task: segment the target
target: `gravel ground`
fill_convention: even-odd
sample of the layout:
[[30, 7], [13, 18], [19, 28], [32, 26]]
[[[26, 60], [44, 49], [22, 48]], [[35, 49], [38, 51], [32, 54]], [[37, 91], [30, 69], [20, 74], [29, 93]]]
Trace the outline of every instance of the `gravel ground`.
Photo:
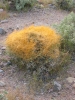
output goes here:
[[[17, 87], [21, 87], [26, 89], [26, 85], [24, 75], [24, 71], [19, 71], [16, 66], [11, 66], [13, 65], [8, 66], [7, 63], [7, 61], [9, 65], [9, 58], [7, 54], [5, 52], [6, 48], [4, 48], [5, 46], [4, 42], [6, 38], [12, 31], [24, 28], [25, 27], [31, 25], [42, 25], [51, 26], [56, 23], [60, 23], [66, 15], [67, 16], [70, 12], [59, 10], [58, 10], [54, 8], [49, 7], [47, 8], [41, 9], [37, 9], [35, 8], [30, 11], [26, 12], [22, 12], [18, 13], [14, 12], [9, 12], [10, 17], [4, 21], [5, 22], [0, 21], [0, 28], [3, 28], [7, 33], [6, 35], [2, 36], [0, 36], [0, 85], [2, 81], [3, 82], [4, 82], [3, 86], [0, 86], [0, 92], [2, 92], [4, 90], [9, 90], [9, 88], [12, 88], [13, 90]], [[72, 80], [72, 78], [75, 78], [75, 62], [73, 61], [69, 66], [69, 67], [66, 73], [65, 72], [62, 74], [57, 79], [53, 80], [56, 81], [61, 84], [62, 88], [59, 92], [54, 92], [50, 90], [50, 92], [45, 94], [43, 94], [43, 93], [34, 97], [35, 98], [34, 100], [75, 100], [75, 80]], [[68, 78], [70, 77], [71, 82], [67, 81], [67, 77]], [[32, 100], [34, 99], [29, 98], [31, 99], [26, 99], [28, 100]]]

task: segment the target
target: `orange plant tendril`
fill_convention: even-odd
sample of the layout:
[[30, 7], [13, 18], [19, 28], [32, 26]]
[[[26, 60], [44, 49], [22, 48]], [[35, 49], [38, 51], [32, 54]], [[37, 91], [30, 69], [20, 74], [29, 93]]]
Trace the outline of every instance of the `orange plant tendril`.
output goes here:
[[6, 40], [6, 44], [9, 50], [18, 57], [20, 57], [24, 59], [25, 60], [29, 60], [37, 58], [39, 55], [40, 57], [43, 56], [54, 58], [57, 58], [59, 55], [59, 51], [60, 39], [61, 39], [60, 35], [56, 34], [55, 30], [51, 29], [50, 27], [42, 26], [30, 26], [28, 27], [27, 27], [21, 30], [17, 31], [15, 31], [8, 36]]

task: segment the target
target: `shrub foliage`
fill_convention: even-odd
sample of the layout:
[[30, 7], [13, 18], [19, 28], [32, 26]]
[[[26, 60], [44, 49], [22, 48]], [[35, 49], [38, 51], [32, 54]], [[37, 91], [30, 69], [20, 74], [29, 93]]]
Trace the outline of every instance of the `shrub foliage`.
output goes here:
[[[15, 10], [26, 10], [32, 7], [33, 7], [36, 2], [36, 0], [9, 0], [10, 2], [10, 9], [14, 10], [17, 9]], [[15, 9], [14, 9], [14, 8], [15, 8]]]
[[36, 0], [16, 0], [15, 2], [16, 8], [17, 10], [21, 10], [25, 8], [25, 7], [29, 7], [29, 8], [33, 6]]
[[71, 10], [75, 8], [75, 0], [55, 0], [56, 6], [62, 9], [67, 10]]
[[62, 46], [61, 44], [62, 49], [72, 52], [75, 52], [75, 15], [72, 11], [59, 25], [55, 25], [56, 30], [61, 34], [63, 38], [62, 41]]

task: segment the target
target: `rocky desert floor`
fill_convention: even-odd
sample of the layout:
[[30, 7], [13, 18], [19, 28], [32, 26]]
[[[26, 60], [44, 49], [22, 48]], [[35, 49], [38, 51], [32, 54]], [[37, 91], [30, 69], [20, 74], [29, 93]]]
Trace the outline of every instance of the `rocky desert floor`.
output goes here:
[[[25, 92], [26, 96], [28, 97], [23, 100], [75, 100], [75, 60], [71, 61], [72, 62], [68, 65], [65, 66], [69, 68], [65, 71], [61, 72], [61, 75], [59, 76], [51, 82], [57, 81], [57, 88], [60, 88], [59, 91], [53, 91], [52, 87], [47, 93], [41, 93], [37, 95], [33, 95], [31, 92], [30, 95], [27, 91], [27, 87], [26, 84], [27, 84], [25, 80], [24, 74], [24, 70], [19, 70], [16, 65], [12, 65], [10, 62], [10, 58], [6, 52], [7, 47], [6, 49], [5, 41], [8, 35], [15, 30], [18, 30], [31, 25], [42, 25], [51, 26], [56, 23], [60, 23], [64, 18], [66, 16], [71, 12], [69, 12], [65, 11], [50, 7], [46, 8], [40, 9], [39, 8], [35, 8], [30, 11], [26, 12], [19, 12], [21, 13], [13, 12], [8, 12], [9, 16], [7, 19], [0, 21], [0, 28], [4, 29], [7, 33], [3, 35], [0, 35], [0, 93], [4, 91], [11, 91], [12, 95], [16, 88], [18, 88], [24, 92]], [[21, 99], [17, 99], [15, 100], [19, 100]]]

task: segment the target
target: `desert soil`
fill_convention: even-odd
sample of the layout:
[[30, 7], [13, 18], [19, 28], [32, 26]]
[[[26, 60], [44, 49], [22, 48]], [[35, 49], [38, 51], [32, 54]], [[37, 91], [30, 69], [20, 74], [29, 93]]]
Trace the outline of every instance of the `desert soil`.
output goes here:
[[[8, 55], [5, 51], [6, 51], [5, 40], [8, 35], [15, 30], [18, 30], [30, 25], [42, 25], [51, 26], [56, 23], [60, 23], [64, 18], [66, 16], [70, 13], [70, 12], [59, 10], [54, 8], [48, 7], [49, 8], [37, 9], [36, 8], [31, 10], [32, 11], [24, 12], [17, 13], [15, 12], [9, 12], [10, 17], [5, 20], [7, 21], [1, 22], [0, 20], [0, 28], [2, 28], [7, 32], [6, 35], [0, 35], [0, 70], [3, 70], [0, 73], [0, 81], [4, 82], [4, 85], [2, 86], [0, 86], [0, 92], [5, 91], [3, 90], [8, 91], [11, 87], [13, 90], [17, 87], [27, 88], [26, 87], [26, 82], [24, 76], [24, 72], [23, 70], [19, 70], [15, 65], [8, 64], [9, 62], [10, 57]], [[75, 63], [73, 60], [72, 63], [68, 65], [65, 66], [69, 66], [66, 72], [67, 73], [63, 72], [62, 72], [60, 76], [59, 76], [55, 79], [52, 81], [56, 81], [61, 84], [62, 88], [59, 92], [57, 92], [50, 90], [49, 93], [43, 94], [42, 92], [41, 94], [34, 97], [35, 99], [33, 100], [75, 100], [75, 80], [72, 82], [68, 82], [67, 79], [68, 77], [75, 78]], [[33, 99], [28, 99], [31, 100]]]

